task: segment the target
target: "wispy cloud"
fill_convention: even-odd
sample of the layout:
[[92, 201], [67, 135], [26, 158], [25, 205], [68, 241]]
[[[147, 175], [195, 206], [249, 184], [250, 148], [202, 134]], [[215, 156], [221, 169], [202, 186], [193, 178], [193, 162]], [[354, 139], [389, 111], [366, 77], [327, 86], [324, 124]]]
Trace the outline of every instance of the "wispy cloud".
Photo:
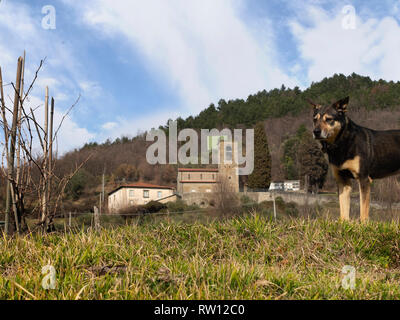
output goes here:
[[[346, 29], [341, 26], [344, 16], [339, 6], [332, 12], [328, 12], [314, 5], [306, 6], [301, 18], [290, 21], [292, 31], [296, 38], [303, 62], [308, 65], [308, 81], [319, 81], [323, 78], [337, 73], [350, 74], [354, 72], [377, 79], [381, 78], [396, 81], [400, 80], [400, 63], [398, 57], [400, 50], [400, 27], [396, 19], [390, 16], [379, 19], [357, 17], [355, 29]], [[307, 26], [301, 21], [305, 21], [313, 23]]]
[[[64, 46], [56, 34], [41, 28], [40, 17], [35, 17], [30, 6], [22, 3], [17, 3], [10, 1], [0, 2], [0, 64], [5, 82], [15, 81], [15, 74], [18, 56], [23, 55], [23, 49], [27, 50], [25, 77], [26, 90], [34, 76], [41, 59], [48, 57], [45, 64], [40, 72], [33, 91], [26, 103], [33, 108], [39, 107], [37, 111], [38, 121], [43, 122], [43, 108], [44, 90], [45, 86], [50, 86], [50, 94], [56, 98], [55, 125], [62, 119], [63, 115], [75, 100], [80, 89], [78, 83], [91, 83], [79, 71], [79, 67], [74, 56], [68, 47]], [[95, 136], [86, 129], [79, 126], [70, 115], [65, 120], [59, 135], [59, 152], [61, 153], [80, 146]], [[6, 87], [6, 94], [11, 96], [12, 87]]]
[[[132, 50], [140, 52], [149, 70], [181, 97], [181, 110], [187, 114], [199, 111], [210, 103], [220, 98], [228, 99], [241, 97], [245, 98], [251, 93], [268, 88], [273, 88], [282, 84], [295, 85], [297, 81], [287, 76], [274, 62], [274, 44], [271, 37], [266, 36], [261, 42], [241, 19], [237, 13], [242, 1], [226, 0], [185, 1], [179, 0], [122, 1], [92, 0], [80, 4], [78, 11], [82, 13], [83, 22], [92, 27], [104, 36], [121, 37], [130, 43]], [[76, 7], [76, 2], [65, 0], [63, 1]]]

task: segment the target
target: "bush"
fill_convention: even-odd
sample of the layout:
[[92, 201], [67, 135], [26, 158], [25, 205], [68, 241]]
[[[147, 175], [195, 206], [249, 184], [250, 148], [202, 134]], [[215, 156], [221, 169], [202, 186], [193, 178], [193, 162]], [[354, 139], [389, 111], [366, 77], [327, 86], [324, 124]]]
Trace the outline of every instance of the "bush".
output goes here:
[[241, 195], [240, 202], [243, 206], [244, 205], [248, 204], [254, 201], [248, 196], [247, 195], [243, 195], [242, 197]]
[[119, 212], [120, 215], [139, 214], [144, 214], [157, 213], [161, 211], [167, 209], [167, 205], [161, 203], [156, 201], [150, 201], [150, 202], [144, 205], [131, 206], [124, 209], [121, 209]]
[[66, 186], [65, 191], [65, 193], [68, 197], [69, 198], [73, 200], [78, 200], [83, 193], [85, 188], [88, 187], [93, 186], [95, 183], [95, 178], [89, 172], [84, 169], [80, 169], [70, 180]]
[[174, 213], [183, 213], [187, 211], [193, 211], [198, 210], [201, 208], [199, 206], [195, 205], [187, 205], [184, 201], [180, 200], [175, 201], [177, 202], [169, 202], [167, 205], [168, 211]]
[[167, 205], [161, 203], [156, 201], [150, 201], [150, 202], [143, 206], [142, 206], [144, 210], [144, 213], [155, 213], [159, 212], [164, 209], [167, 209]]
[[285, 208], [285, 214], [291, 217], [298, 217], [299, 213], [299, 211], [296, 204], [293, 202], [289, 202], [291, 203], [286, 203]]

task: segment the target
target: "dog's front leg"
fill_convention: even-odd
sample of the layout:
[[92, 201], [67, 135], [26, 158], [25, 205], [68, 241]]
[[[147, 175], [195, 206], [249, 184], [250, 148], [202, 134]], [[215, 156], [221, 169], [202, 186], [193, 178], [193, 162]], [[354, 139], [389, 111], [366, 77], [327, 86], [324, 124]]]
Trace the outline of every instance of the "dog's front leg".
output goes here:
[[361, 222], [365, 222], [368, 221], [369, 217], [370, 196], [371, 183], [369, 179], [365, 179], [359, 179], [359, 183], [360, 199], [360, 218]]
[[351, 180], [349, 179], [344, 179], [342, 178], [337, 180], [339, 191], [340, 215], [341, 220], [346, 221], [350, 220], [350, 199], [352, 188]]

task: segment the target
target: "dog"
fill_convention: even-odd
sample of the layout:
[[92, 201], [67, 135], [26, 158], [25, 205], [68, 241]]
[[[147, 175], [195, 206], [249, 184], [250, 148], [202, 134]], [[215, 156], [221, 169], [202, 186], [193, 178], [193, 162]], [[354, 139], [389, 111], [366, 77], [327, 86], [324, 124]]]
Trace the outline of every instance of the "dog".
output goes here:
[[346, 114], [349, 101], [349, 96], [329, 106], [324, 106], [308, 101], [313, 107], [313, 137], [320, 142], [323, 152], [327, 155], [330, 166], [338, 186], [340, 209], [340, 216], [342, 220], [349, 220], [350, 210], [350, 197], [352, 189], [352, 179], [356, 179], [359, 185], [360, 195], [360, 218], [362, 222], [368, 221], [369, 217], [370, 193], [372, 181], [394, 175], [400, 172], [400, 130], [378, 131], [360, 126], [353, 122]]

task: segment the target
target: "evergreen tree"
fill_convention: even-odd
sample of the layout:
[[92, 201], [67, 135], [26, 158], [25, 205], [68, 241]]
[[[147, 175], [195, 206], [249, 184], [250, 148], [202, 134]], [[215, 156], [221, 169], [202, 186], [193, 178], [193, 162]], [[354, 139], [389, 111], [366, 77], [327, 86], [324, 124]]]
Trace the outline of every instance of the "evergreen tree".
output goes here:
[[264, 122], [260, 122], [255, 126], [254, 139], [254, 170], [252, 174], [248, 178], [248, 187], [255, 189], [268, 189], [271, 181], [271, 156], [269, 151], [267, 139], [264, 128]]
[[282, 160], [283, 168], [284, 168], [287, 179], [299, 179], [304, 180], [307, 176], [308, 180], [308, 192], [318, 192], [318, 190], [322, 188], [326, 178], [328, 170], [328, 165], [320, 147], [304, 126], [300, 126], [296, 134], [285, 141], [283, 147], [284, 150]]
[[299, 146], [306, 137], [307, 131], [306, 127], [302, 124], [298, 129], [295, 135], [287, 138], [283, 144], [283, 153], [281, 161], [285, 174], [287, 180], [295, 180], [300, 179], [300, 166], [298, 154], [299, 152]]
[[309, 132], [308, 134], [304, 136], [299, 146], [299, 151], [300, 173], [301, 178], [308, 178], [308, 192], [318, 193], [319, 189], [323, 187], [328, 171], [328, 165], [323, 153], [320, 148], [320, 147], [314, 140]]

